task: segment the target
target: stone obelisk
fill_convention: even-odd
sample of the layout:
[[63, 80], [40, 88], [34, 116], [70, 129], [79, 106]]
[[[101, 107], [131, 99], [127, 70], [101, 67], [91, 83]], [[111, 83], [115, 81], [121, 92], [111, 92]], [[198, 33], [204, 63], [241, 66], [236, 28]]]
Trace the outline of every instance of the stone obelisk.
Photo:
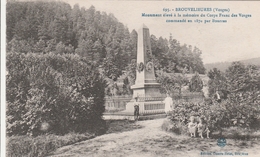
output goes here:
[[[150, 36], [149, 29], [144, 24], [138, 31], [137, 59], [137, 63], [136, 76], [135, 85], [131, 86], [131, 89], [133, 89], [133, 98], [126, 106], [126, 111], [130, 111], [130, 112], [134, 110], [134, 102], [133, 102], [136, 97], [138, 97], [139, 102], [138, 103], [140, 107], [140, 112], [146, 113], [146, 108], [147, 110], [148, 108], [147, 113], [150, 112], [149, 109], [153, 110], [154, 108], [159, 110], [164, 109], [164, 104], [158, 99], [161, 97], [160, 90], [160, 84], [156, 81], [155, 77], [154, 68], [153, 58], [151, 49]], [[154, 105], [158, 107], [153, 107]]]

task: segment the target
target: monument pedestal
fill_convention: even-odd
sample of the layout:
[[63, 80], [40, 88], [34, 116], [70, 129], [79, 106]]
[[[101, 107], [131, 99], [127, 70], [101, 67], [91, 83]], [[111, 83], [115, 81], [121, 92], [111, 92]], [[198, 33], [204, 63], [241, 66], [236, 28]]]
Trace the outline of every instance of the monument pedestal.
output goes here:
[[[133, 99], [129, 102], [126, 104], [126, 108], [125, 112], [135, 113], [134, 112], [134, 105], [139, 105], [139, 114], [142, 115], [153, 114], [164, 113], [165, 105], [162, 101], [164, 100], [164, 98], [162, 94], [160, 94], [159, 87], [160, 89], [160, 84], [158, 83], [146, 83], [144, 84], [134, 85], [130, 87], [133, 89]], [[135, 102], [135, 98], [138, 97], [138, 102]]]

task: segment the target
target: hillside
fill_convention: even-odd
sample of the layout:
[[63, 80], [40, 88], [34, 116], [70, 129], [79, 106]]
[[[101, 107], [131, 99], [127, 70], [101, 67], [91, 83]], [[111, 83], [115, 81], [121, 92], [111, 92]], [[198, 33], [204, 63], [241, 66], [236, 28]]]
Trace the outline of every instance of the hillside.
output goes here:
[[[232, 62], [218, 62], [216, 63], [209, 63], [204, 65], [206, 69], [206, 71], [209, 71], [211, 69], [216, 68], [220, 70], [220, 71], [224, 71], [230, 66]], [[247, 65], [250, 64], [257, 65], [255, 66], [260, 66], [260, 57], [256, 58], [254, 58], [245, 60], [241, 60], [239, 61]]]
[[[108, 78], [116, 80], [127, 68], [133, 59], [136, 59], [137, 49], [137, 43], [138, 33], [134, 30], [131, 31], [112, 14], [96, 10], [94, 6], [87, 8], [81, 7], [77, 4], [71, 7], [68, 3], [57, 1], [48, 2], [40, 1], [32, 2], [8, 2], [6, 6], [6, 30], [7, 52], [31, 53], [36, 53], [40, 55], [51, 52], [57, 54], [77, 54], [94, 64], [99, 66], [103, 70], [103, 74]], [[205, 70], [200, 56], [202, 51], [198, 48], [185, 43], [180, 43], [177, 39], [173, 39], [171, 34], [168, 40], [151, 34], [151, 49], [154, 55], [149, 57], [154, 60], [156, 69], [165, 69], [170, 72], [180, 72], [185, 68], [193, 70], [203, 74]]]

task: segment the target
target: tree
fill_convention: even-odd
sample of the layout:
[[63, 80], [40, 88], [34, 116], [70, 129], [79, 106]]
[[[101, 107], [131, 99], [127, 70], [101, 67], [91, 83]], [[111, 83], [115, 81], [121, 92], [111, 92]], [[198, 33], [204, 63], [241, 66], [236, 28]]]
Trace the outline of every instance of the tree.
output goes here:
[[40, 39], [35, 45], [34, 48], [34, 52], [39, 53], [45, 53], [46, 44], [44, 40]]
[[225, 74], [221, 72], [221, 71], [216, 68], [213, 68], [215, 69], [209, 71], [208, 74], [208, 76], [210, 80], [208, 81], [209, 93], [209, 97], [215, 96], [217, 90], [218, 91], [222, 91], [225, 93], [220, 93], [221, 95], [221, 97], [225, 97], [226, 99], [226, 94], [225, 94], [227, 90], [227, 86]]
[[129, 80], [130, 85], [134, 85], [136, 78], [136, 70], [137, 64], [136, 63], [136, 59], [131, 60], [131, 63], [127, 65], [129, 66], [126, 67], [126, 75], [128, 78], [128, 82]]
[[165, 38], [164, 40], [161, 36], [158, 40], [156, 37], [157, 36], [151, 35], [151, 45], [152, 53], [154, 57], [154, 62], [157, 63], [153, 65], [155, 65], [155, 69], [161, 69], [165, 68], [166, 69], [168, 64], [171, 62], [171, 59], [166, 57], [169, 57], [167, 56], [168, 46], [168, 42]]
[[205, 68], [202, 61], [201, 56], [202, 52], [199, 48], [195, 47], [194, 48], [192, 53], [193, 55], [193, 67], [192, 67], [194, 71], [198, 71], [199, 74], [205, 74], [206, 69]]
[[245, 65], [240, 62], [233, 62], [230, 67], [226, 70], [226, 74], [228, 86], [229, 96], [228, 94], [229, 100], [229, 105], [225, 107], [232, 112], [232, 122], [235, 124], [248, 127], [254, 127], [256, 122], [259, 117], [260, 112], [259, 108], [260, 96], [259, 98], [260, 92], [260, 75], [259, 70], [256, 66], [252, 65], [245, 66]]
[[131, 61], [132, 62], [128, 64], [126, 68], [125, 73], [126, 76], [124, 80], [123, 90], [125, 91], [124, 93], [128, 94], [132, 94], [131, 86], [135, 84], [136, 76], [136, 68], [137, 64], [136, 63], [136, 59], [132, 59]]
[[33, 46], [34, 44], [32, 40], [18, 40], [15, 38], [13, 38], [7, 45], [7, 52], [14, 52], [25, 53], [34, 52], [34, 46]]
[[136, 59], [137, 57], [137, 45], [138, 35], [135, 29], [130, 33], [130, 45], [132, 50], [131, 59], [132, 62], [132, 59]]
[[203, 82], [198, 73], [196, 72], [194, 76], [193, 75], [190, 81], [189, 88], [190, 92], [201, 92], [203, 87]]
[[259, 98], [260, 90], [260, 85], [259, 87], [260, 77], [259, 70], [256, 66], [252, 65], [246, 66], [240, 62], [233, 62], [228, 68], [224, 74], [219, 71], [220, 70], [215, 69], [211, 70], [208, 74], [209, 78], [210, 78], [209, 85], [210, 92], [215, 93], [211, 91], [217, 90], [221, 92], [221, 98], [227, 99], [219, 104], [221, 106], [222, 110], [226, 112], [225, 118], [229, 119], [228, 120], [228, 126], [233, 125], [245, 127], [256, 127], [255, 123], [258, 123], [260, 111], [259, 108], [259, 104], [260, 96]]
[[69, 44], [69, 46], [67, 46], [61, 42], [60, 42], [56, 45], [55, 50], [54, 52], [58, 54], [64, 54], [62, 53], [67, 54], [67, 53], [70, 54], [74, 53], [74, 47], [71, 47], [73, 46]]
[[175, 83], [173, 79], [164, 72], [162, 71], [158, 71], [157, 74], [158, 77], [156, 78], [161, 85], [161, 93], [173, 93], [175, 89]]
[[177, 90], [178, 95], [181, 96], [182, 94], [182, 87], [188, 84], [188, 79], [185, 74], [186, 73], [170, 75], [162, 71], [157, 72], [157, 76], [158, 75], [157, 79], [161, 84], [161, 92], [164, 93], [176, 93]]
[[106, 53], [106, 58], [104, 58], [102, 67], [104, 68], [104, 74], [109, 78], [115, 80], [121, 75], [122, 75], [122, 71], [127, 65], [127, 59], [125, 58], [127, 54], [125, 52], [121, 44], [124, 39], [124, 28], [122, 24], [120, 23], [116, 26], [110, 27], [109, 32], [106, 38], [105, 45], [106, 43], [106, 49], [105, 47]]
[[178, 93], [181, 97], [182, 93], [182, 89], [184, 85], [185, 87], [187, 85], [189, 81], [187, 77], [184, 72], [180, 75], [178, 75], [174, 77], [175, 83], [175, 89], [178, 90]]
[[166, 58], [167, 59], [166, 62], [168, 62], [167, 69], [170, 72], [180, 72], [177, 69], [178, 63], [179, 65], [177, 55], [179, 53], [180, 49], [180, 43], [175, 39], [173, 39], [172, 34], [170, 34], [169, 41], [169, 49], [167, 53]]
[[129, 80], [128, 77], [124, 77], [126, 78], [123, 80], [124, 85], [123, 83], [123, 89], [122, 94], [127, 95], [131, 95], [132, 94], [131, 85]]
[[260, 81], [259, 73], [259, 69], [255, 66], [254, 65], [250, 65], [246, 66], [240, 62], [233, 62], [230, 67], [226, 70], [226, 74], [228, 86], [228, 88], [227, 88], [230, 93], [231, 98], [236, 99], [236, 101], [241, 102], [245, 101], [254, 102], [258, 99], [256, 94], [259, 94], [260, 85], [259, 81]]
[[116, 81], [119, 76], [122, 75], [122, 70], [118, 68], [117, 63], [116, 65], [116, 60], [113, 56], [109, 56], [107, 57], [103, 60], [103, 64], [102, 66], [104, 75], [109, 78], [115, 81]]
[[78, 47], [75, 51], [78, 55], [88, 58], [86, 59], [92, 62], [96, 62], [96, 63], [98, 62], [100, 58], [99, 57], [99, 53], [93, 49], [95, 48], [93, 47], [98, 47], [95, 49], [98, 49], [99, 43], [97, 43], [94, 45], [93, 41], [90, 39], [84, 40], [84, 39], [80, 42], [79, 43]]

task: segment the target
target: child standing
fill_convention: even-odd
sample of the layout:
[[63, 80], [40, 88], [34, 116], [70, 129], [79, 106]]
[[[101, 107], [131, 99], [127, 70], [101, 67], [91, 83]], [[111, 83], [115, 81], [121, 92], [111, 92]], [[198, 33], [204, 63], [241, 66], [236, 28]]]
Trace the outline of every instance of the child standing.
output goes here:
[[209, 137], [209, 135], [210, 131], [207, 126], [204, 119], [202, 118], [201, 117], [198, 125], [198, 132], [200, 137], [203, 138], [204, 138], [203, 135], [205, 132], [207, 136], [208, 139]]
[[191, 137], [196, 137], [197, 123], [195, 121], [195, 117], [193, 116], [190, 117], [190, 123], [189, 121], [188, 126]]

